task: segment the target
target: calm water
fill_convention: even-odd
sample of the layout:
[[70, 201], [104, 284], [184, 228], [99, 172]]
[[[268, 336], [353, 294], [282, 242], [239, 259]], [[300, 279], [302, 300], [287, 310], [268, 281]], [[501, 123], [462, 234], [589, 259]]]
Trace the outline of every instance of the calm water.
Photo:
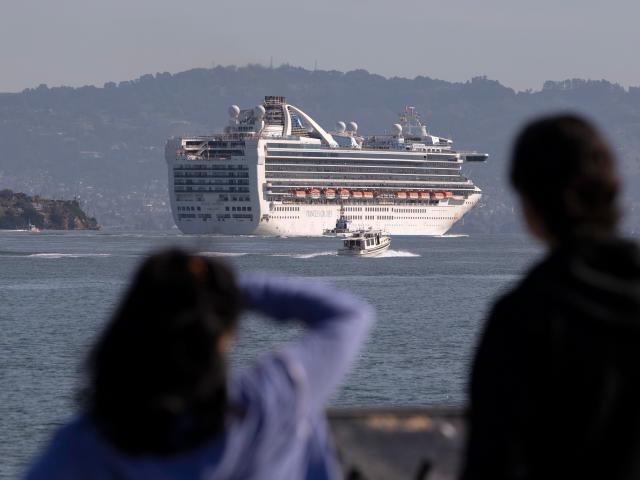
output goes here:
[[[483, 319], [493, 297], [519, 279], [522, 273], [541, 252], [523, 236], [453, 236], [440, 238], [394, 237], [392, 250], [377, 258], [354, 259], [335, 256], [337, 239], [323, 238], [198, 237], [169, 234], [44, 233], [0, 232], [0, 478], [16, 477], [54, 428], [72, 413], [75, 392], [80, 382], [80, 366], [89, 345], [108, 317], [134, 269], [148, 251], [170, 245], [179, 245], [213, 255], [222, 255], [239, 269], [276, 271], [322, 280], [353, 292], [376, 306], [380, 318], [352, 373], [334, 400], [335, 405], [416, 405], [464, 404], [467, 366]], [[280, 328], [264, 320], [247, 318], [243, 323], [233, 354], [235, 363], [245, 364], [270, 345], [296, 337], [296, 327]]]

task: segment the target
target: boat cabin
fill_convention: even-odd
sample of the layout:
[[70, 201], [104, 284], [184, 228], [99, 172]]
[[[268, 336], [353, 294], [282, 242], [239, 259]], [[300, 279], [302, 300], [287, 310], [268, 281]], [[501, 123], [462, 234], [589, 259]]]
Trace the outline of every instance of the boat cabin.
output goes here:
[[365, 233], [364, 235], [357, 237], [352, 237], [344, 240], [344, 248], [353, 249], [364, 249], [378, 245], [380, 245], [380, 233]]

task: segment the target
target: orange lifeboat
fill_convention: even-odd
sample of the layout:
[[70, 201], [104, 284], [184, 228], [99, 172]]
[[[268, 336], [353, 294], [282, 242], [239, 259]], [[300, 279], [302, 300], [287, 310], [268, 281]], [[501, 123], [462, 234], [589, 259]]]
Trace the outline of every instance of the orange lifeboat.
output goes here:
[[419, 193], [419, 196], [421, 200], [426, 200], [430, 199], [430, 195], [429, 192], [424, 191]]
[[453, 193], [449, 191], [448, 191], [444, 192], [445, 199], [446, 198], [451, 198], [453, 197]]
[[363, 194], [363, 198], [368, 199], [373, 199], [374, 197], [374, 193], [370, 191], [364, 191]]
[[324, 190], [324, 194], [325, 198], [330, 199], [335, 199], [336, 195], [336, 191], [334, 189], [330, 189], [328, 188]]
[[395, 197], [398, 199], [406, 199], [406, 192], [400, 191], [396, 192], [395, 193]]
[[434, 194], [434, 198], [439, 200], [445, 198], [445, 196], [443, 192], [435, 192]]
[[419, 196], [418, 192], [408, 192], [408, 197], [413, 200], [419, 198]]
[[359, 191], [353, 191], [352, 193], [352, 197], [355, 198], [362, 198], [363, 196], [363, 192]]
[[293, 195], [297, 198], [305, 198], [306, 196], [306, 192], [303, 190], [296, 190], [292, 191]]
[[345, 189], [340, 189], [339, 192], [340, 199], [344, 199], [343, 200], [350, 198], [350, 194], [349, 190]]
[[320, 190], [316, 188], [312, 188], [307, 191], [307, 192], [309, 196], [313, 199], [319, 199], [320, 197]]

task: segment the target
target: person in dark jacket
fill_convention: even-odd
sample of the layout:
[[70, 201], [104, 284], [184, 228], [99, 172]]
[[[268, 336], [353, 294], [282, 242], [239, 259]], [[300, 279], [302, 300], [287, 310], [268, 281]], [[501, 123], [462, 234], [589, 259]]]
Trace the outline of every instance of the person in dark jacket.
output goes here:
[[636, 245], [617, 236], [619, 179], [616, 174], [613, 155], [600, 133], [588, 122], [576, 116], [564, 115], [540, 119], [527, 126], [517, 139], [512, 158], [511, 181], [520, 199], [525, 220], [531, 233], [549, 247], [546, 257], [528, 273], [520, 284], [496, 303], [486, 324], [473, 364], [470, 391], [469, 432], [463, 479], [640, 479], [640, 251]]
[[[323, 411], [329, 396], [335, 391], [362, 344], [374, 317], [371, 307], [347, 294], [314, 282], [262, 274], [238, 275], [220, 262], [174, 249], [151, 256], [142, 266], [111, 322], [97, 341], [88, 361], [88, 386], [83, 405], [75, 418], [60, 428], [27, 473], [27, 479], [269, 479], [330, 479], [342, 477], [331, 447]], [[307, 330], [297, 340], [261, 356], [252, 366], [242, 369], [227, 368], [227, 351], [241, 311], [251, 310], [280, 323], [297, 319]]]

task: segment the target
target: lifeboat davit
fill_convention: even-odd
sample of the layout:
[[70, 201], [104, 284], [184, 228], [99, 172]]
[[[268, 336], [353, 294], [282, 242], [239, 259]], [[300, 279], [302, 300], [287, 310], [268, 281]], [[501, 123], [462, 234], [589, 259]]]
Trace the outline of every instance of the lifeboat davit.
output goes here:
[[308, 195], [313, 199], [319, 199], [320, 197], [320, 190], [316, 188], [312, 188], [308, 190]]
[[325, 188], [324, 193], [325, 198], [330, 199], [335, 199], [336, 195], [336, 193], [334, 189], [326, 189]]
[[344, 200], [349, 198], [350, 197], [350, 193], [349, 190], [345, 189], [341, 189], [340, 188], [339, 193], [340, 198]]
[[362, 198], [363, 196], [363, 192], [359, 191], [354, 191], [351, 193], [353, 198]]
[[398, 191], [400, 192], [395, 192], [395, 197], [399, 199], [406, 199], [406, 192], [402, 192]]
[[363, 194], [363, 198], [368, 199], [373, 199], [374, 197], [374, 193], [370, 191], [364, 191]]
[[418, 192], [408, 192], [408, 197], [411, 199], [418, 199], [419, 197], [419, 196]]

